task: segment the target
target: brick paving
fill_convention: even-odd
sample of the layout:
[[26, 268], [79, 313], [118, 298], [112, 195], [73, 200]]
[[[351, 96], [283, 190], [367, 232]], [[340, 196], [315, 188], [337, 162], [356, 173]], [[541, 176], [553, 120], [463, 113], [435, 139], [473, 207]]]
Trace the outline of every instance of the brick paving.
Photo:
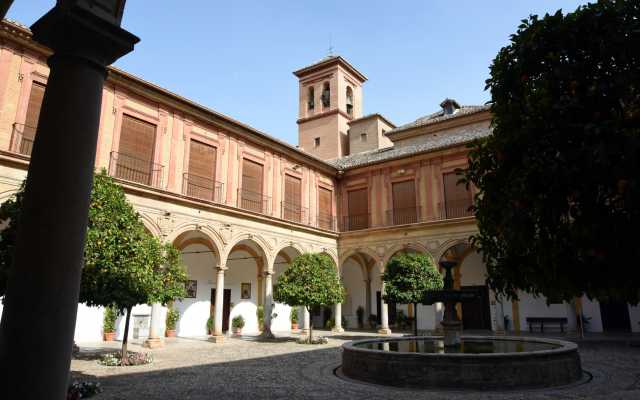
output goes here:
[[[202, 339], [168, 339], [164, 348], [152, 350], [155, 360], [151, 365], [130, 367], [107, 367], [99, 365], [91, 353], [119, 347], [119, 343], [99, 344], [95, 346], [82, 346], [82, 356], [72, 361], [73, 378], [99, 381], [105, 390], [96, 399], [299, 399], [471, 399], [640, 399], [640, 347], [633, 347], [624, 341], [592, 341], [581, 343], [580, 352], [584, 369], [594, 375], [590, 381], [568, 387], [540, 390], [500, 392], [420, 391], [394, 388], [348, 381], [336, 376], [333, 371], [340, 365], [340, 346], [345, 340], [375, 336], [362, 333], [347, 333], [331, 336], [327, 345], [299, 345], [291, 338], [281, 338], [274, 342], [265, 342], [249, 338], [241, 339], [230, 338], [222, 344], [214, 344]], [[133, 344], [130, 349], [139, 350], [140, 346]], [[329, 335], [329, 332], [317, 332], [321, 335]]]

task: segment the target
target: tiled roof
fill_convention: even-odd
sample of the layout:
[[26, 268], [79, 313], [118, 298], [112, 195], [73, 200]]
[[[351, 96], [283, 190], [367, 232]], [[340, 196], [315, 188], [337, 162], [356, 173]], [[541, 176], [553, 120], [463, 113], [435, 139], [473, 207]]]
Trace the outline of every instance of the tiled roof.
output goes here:
[[463, 106], [458, 109], [452, 114], [445, 115], [444, 111], [440, 110], [434, 113], [421, 117], [410, 123], [405, 124], [387, 132], [386, 133], [387, 136], [400, 132], [414, 128], [428, 125], [463, 116], [485, 111], [490, 109], [490, 105], [482, 105], [480, 106]]
[[339, 63], [345, 68], [352, 73], [355, 77], [363, 82], [367, 80], [367, 78], [344, 58], [338, 55], [329, 55], [314, 63], [305, 67], [298, 69], [292, 73], [299, 78], [308, 73], [322, 67], [326, 64], [329, 65], [333, 63]]
[[385, 148], [355, 154], [336, 159], [326, 161], [340, 170], [363, 166], [389, 160], [410, 156], [416, 154], [433, 151], [456, 145], [468, 143], [476, 139], [488, 136], [491, 132], [491, 129], [483, 126], [471, 125], [461, 128], [455, 131], [442, 134], [431, 134], [429, 138], [424, 142], [406, 146]]
[[353, 119], [347, 122], [348, 124], [352, 124], [360, 121], [373, 118], [377, 118], [381, 119], [387, 124], [393, 128], [395, 128], [395, 124], [394, 124], [382, 115], [379, 113], [373, 113], [357, 118]]

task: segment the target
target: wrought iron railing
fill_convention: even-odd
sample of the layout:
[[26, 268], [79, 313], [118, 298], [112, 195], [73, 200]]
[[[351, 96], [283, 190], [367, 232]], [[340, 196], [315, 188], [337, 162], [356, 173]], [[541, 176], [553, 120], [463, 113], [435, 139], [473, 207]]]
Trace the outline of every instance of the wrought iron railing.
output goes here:
[[36, 127], [34, 127], [23, 124], [14, 123], [13, 126], [12, 136], [10, 148], [12, 152], [30, 156], [32, 151], [35, 136], [36, 132]]
[[321, 229], [324, 229], [334, 231], [336, 230], [336, 217], [330, 213], [327, 213], [320, 211], [317, 216], [316, 221], [316, 226]]
[[271, 214], [271, 198], [260, 193], [247, 190], [243, 189], [238, 189], [238, 202], [237, 207], [243, 209], [264, 214]]
[[162, 186], [163, 166], [150, 161], [137, 158], [123, 153], [115, 152], [111, 152], [110, 164], [109, 169], [111, 175], [117, 178], [139, 183], [150, 186], [159, 188]]
[[386, 216], [385, 223], [387, 226], [396, 225], [412, 224], [420, 221], [420, 207], [408, 207], [406, 208], [395, 208], [387, 211]]
[[438, 214], [436, 217], [441, 220], [447, 219], [460, 218], [466, 217], [474, 215], [472, 208], [473, 203], [471, 199], [466, 199], [462, 200], [451, 200], [443, 202], [438, 204]]
[[362, 214], [358, 215], [352, 215], [344, 216], [342, 222], [342, 231], [350, 231], [357, 230], [366, 229], [370, 227], [370, 214]]
[[222, 203], [224, 183], [194, 174], [187, 173], [183, 173], [183, 193], [184, 195], [200, 199], [207, 200], [217, 203]]
[[281, 215], [283, 219], [294, 222], [301, 223], [307, 223], [307, 219], [308, 209], [303, 207], [298, 204], [281, 201]]

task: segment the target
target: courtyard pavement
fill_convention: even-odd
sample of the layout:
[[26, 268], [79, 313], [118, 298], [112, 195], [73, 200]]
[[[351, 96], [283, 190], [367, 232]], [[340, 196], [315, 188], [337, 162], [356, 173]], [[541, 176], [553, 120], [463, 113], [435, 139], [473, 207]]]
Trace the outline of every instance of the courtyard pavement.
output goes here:
[[[75, 379], [99, 381], [105, 391], [94, 398], [98, 400], [115, 399], [365, 399], [572, 399], [640, 399], [640, 347], [629, 345], [628, 341], [592, 340], [579, 343], [583, 368], [593, 376], [591, 380], [567, 387], [541, 390], [491, 392], [485, 391], [421, 391], [395, 388], [344, 380], [333, 373], [341, 361], [340, 345], [348, 340], [378, 336], [370, 333], [350, 332], [338, 335], [318, 330], [317, 335], [329, 336], [329, 343], [324, 345], [303, 345], [295, 343], [294, 336], [267, 342], [254, 338], [230, 338], [221, 344], [210, 343], [205, 339], [167, 339], [165, 348], [152, 350], [154, 361], [151, 365], [127, 367], [108, 367], [97, 364], [97, 353], [119, 348], [120, 342], [81, 345], [81, 355], [72, 361], [72, 374]], [[130, 346], [130, 350], [142, 350], [136, 342]]]

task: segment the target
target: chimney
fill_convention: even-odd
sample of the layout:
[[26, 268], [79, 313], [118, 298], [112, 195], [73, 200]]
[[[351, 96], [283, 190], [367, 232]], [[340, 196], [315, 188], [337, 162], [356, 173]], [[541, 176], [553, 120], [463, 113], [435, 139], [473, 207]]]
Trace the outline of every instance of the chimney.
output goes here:
[[440, 106], [443, 110], [443, 115], [451, 115], [455, 113], [459, 108], [460, 110], [460, 106], [456, 100], [447, 98], [441, 102]]

